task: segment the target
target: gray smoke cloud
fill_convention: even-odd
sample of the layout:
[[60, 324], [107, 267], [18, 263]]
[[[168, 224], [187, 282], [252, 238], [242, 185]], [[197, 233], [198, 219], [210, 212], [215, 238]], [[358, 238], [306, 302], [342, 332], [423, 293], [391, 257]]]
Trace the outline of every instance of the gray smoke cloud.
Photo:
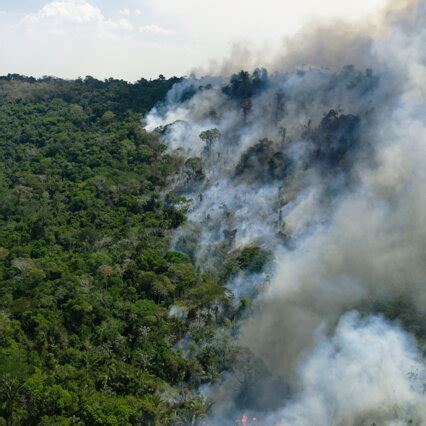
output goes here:
[[[367, 134], [359, 135], [359, 119], [367, 123], [375, 113], [372, 106], [387, 102], [388, 97], [378, 78], [369, 71], [361, 73], [349, 66], [338, 72], [302, 66], [296, 73], [277, 73], [269, 76], [263, 71], [258, 71], [252, 84], [260, 86], [259, 91], [250, 99], [238, 98], [239, 94], [229, 96], [225, 92], [226, 78], [213, 78], [190, 79], [170, 92], [166, 111], [156, 109], [148, 116], [148, 129], [153, 130], [162, 126], [165, 141], [171, 149], [190, 159], [174, 183], [175, 189], [193, 202], [189, 212], [190, 225], [200, 224], [200, 235], [195, 252], [196, 259], [205, 265], [209, 260], [212, 245], [225, 244], [236, 250], [251, 244], [264, 245], [271, 248], [282, 242], [280, 232], [295, 235], [306, 231], [307, 224], [322, 220], [326, 210], [326, 191], [337, 191], [349, 178], [349, 152], [355, 157], [360, 152], [359, 145], [368, 145]], [[330, 152], [317, 151], [319, 139], [331, 136], [343, 139], [340, 147], [331, 147]], [[201, 133], [216, 128], [218, 136], [208, 144], [199, 137]], [[188, 101], [180, 102], [188, 93], [193, 95]], [[226, 236], [237, 230], [231, 242]], [[191, 225], [188, 233], [195, 233]], [[341, 149], [347, 156], [338, 154]], [[317, 168], [321, 161], [322, 169]]]
[[295, 401], [291, 401], [285, 408], [269, 417], [265, 422], [271, 424], [279, 419], [280, 424], [326, 426], [336, 424], [342, 425], [371, 424], [372, 419], [380, 424], [393, 425], [421, 424], [426, 415], [426, 411], [423, 384], [426, 379], [424, 361], [412, 338], [397, 327], [392, 326], [378, 317], [368, 317], [361, 320], [357, 312], [349, 312], [341, 318], [332, 337], [322, 336], [314, 351], [308, 355], [299, 368], [300, 394]]
[[[241, 399], [241, 388], [229, 374], [211, 391], [218, 401], [210, 424], [232, 424], [240, 409], [261, 417], [264, 424], [307, 425], [421, 424], [426, 421], [425, 364], [421, 351], [425, 339], [415, 340], [403, 327], [414, 329], [418, 337], [425, 336], [426, 276], [426, 103], [426, 54], [426, 1], [391, 2], [374, 26], [313, 28], [288, 43], [284, 58], [275, 59], [272, 75], [259, 70], [251, 76], [226, 77], [192, 77], [172, 90], [165, 105], [152, 111], [147, 120], [148, 129], [160, 129], [169, 148], [184, 158], [180, 173], [171, 184], [174, 191], [187, 199], [188, 223], [176, 233], [174, 246], [191, 254], [201, 268], [217, 270], [225, 259], [253, 245], [273, 253], [273, 260], [260, 271], [241, 271], [229, 279], [228, 285], [237, 299], [246, 293], [254, 299], [251, 307], [240, 324], [239, 343], [261, 362], [257, 394]], [[388, 317], [400, 319], [400, 324], [376, 316], [382, 310]], [[272, 407], [262, 403], [268, 398], [275, 401]], [[399, 303], [394, 316], [389, 309]]]

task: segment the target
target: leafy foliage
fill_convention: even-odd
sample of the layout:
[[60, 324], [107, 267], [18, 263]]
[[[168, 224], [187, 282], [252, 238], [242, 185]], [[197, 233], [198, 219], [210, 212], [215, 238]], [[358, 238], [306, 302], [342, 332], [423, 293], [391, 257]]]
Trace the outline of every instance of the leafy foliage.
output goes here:
[[[192, 422], [205, 415], [209, 405], [194, 391], [201, 383], [214, 379], [226, 366], [226, 361], [219, 361], [212, 343], [208, 355], [196, 345], [212, 338], [218, 323], [225, 320], [217, 313], [217, 303], [227, 304], [227, 295], [223, 286], [212, 276], [198, 274], [187, 255], [169, 250], [171, 233], [186, 219], [161, 192], [173, 168], [173, 161], [155, 134], [148, 134], [140, 124], [141, 114], [152, 108], [178, 79], [141, 80], [132, 85], [118, 80], [99, 81], [91, 77], [74, 81], [45, 78], [41, 80], [15, 75], [0, 78], [0, 308], [0, 424], [85, 425], [163, 424]], [[180, 343], [185, 338], [192, 339], [192, 356], [182, 349]]]

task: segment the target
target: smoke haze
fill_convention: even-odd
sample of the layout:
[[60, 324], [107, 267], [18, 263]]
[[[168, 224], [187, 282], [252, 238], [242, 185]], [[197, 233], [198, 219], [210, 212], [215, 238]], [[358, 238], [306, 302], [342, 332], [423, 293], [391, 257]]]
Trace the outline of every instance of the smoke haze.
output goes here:
[[[284, 54], [276, 57], [266, 71], [258, 68], [253, 74], [223, 75], [190, 79], [174, 87], [166, 104], [152, 111], [147, 120], [148, 129], [158, 129], [171, 150], [184, 157], [180, 173], [171, 184], [174, 192], [188, 199], [188, 223], [176, 232], [174, 247], [190, 253], [200, 268], [217, 271], [227, 258], [250, 246], [272, 253], [272, 259], [256, 271], [238, 271], [227, 283], [236, 300], [247, 294], [253, 302], [239, 325], [239, 343], [263, 363], [266, 372], [256, 377], [257, 394], [241, 399], [242, 391], [230, 374], [215, 386], [216, 405], [209, 424], [232, 424], [242, 411], [261, 417], [266, 424], [305, 425], [392, 425], [421, 424], [426, 421], [425, 362], [422, 352], [425, 332], [426, 212], [426, 134], [425, 1], [391, 2], [380, 17], [374, 17], [375, 25], [338, 24], [309, 29], [286, 43]], [[223, 70], [235, 70], [238, 64], [229, 63]], [[275, 399], [268, 407], [258, 401]], [[398, 305], [397, 316], [390, 311]]]

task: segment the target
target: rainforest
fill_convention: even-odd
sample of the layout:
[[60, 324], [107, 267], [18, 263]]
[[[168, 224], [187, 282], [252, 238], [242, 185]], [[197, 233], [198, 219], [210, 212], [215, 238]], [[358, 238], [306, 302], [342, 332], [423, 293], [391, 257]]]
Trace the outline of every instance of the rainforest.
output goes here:
[[342, 426], [420, 426], [426, 422], [426, 192], [426, 61], [423, 47], [426, 40], [426, 3], [414, 1], [388, 3], [374, 32], [367, 24], [343, 29], [335, 21], [288, 40], [286, 53], [248, 69], [234, 57], [221, 69], [168, 78], [163, 76], [131, 82], [121, 79], [33, 77], [15, 73], [0, 77], [0, 425], [77, 425]]

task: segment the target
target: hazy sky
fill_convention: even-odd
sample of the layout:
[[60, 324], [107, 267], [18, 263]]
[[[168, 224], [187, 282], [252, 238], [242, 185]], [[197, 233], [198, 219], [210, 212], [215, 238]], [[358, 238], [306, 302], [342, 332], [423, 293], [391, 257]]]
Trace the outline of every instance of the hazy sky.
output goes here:
[[382, 0], [153, 0], [0, 0], [0, 75], [14, 72], [30, 75], [52, 75], [69, 78], [88, 75], [104, 78], [110, 76], [134, 80], [143, 77], [156, 77], [161, 73], [167, 76], [187, 74], [195, 67], [206, 66], [214, 59], [218, 60], [229, 55], [234, 44], [258, 48], [276, 46], [286, 36], [294, 34], [304, 23], [324, 18], [342, 17], [346, 19], [360, 19], [383, 4]]

